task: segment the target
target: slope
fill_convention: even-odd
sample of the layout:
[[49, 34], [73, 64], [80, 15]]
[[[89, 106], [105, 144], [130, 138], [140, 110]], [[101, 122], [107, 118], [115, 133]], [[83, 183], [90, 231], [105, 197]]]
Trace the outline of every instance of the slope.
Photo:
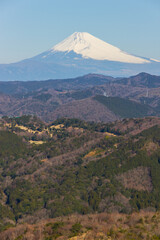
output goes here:
[[111, 111], [111, 110], [99, 103], [95, 101], [91, 98], [85, 98], [87, 99], [77, 100], [78, 101], [73, 100], [73, 101], [63, 105], [59, 106], [54, 112], [50, 114], [50, 119], [56, 120], [56, 119], [64, 117], [71, 118], [78, 118], [82, 120], [88, 121], [103, 122], [109, 122], [114, 121], [117, 119], [119, 119], [119, 117], [115, 115], [115, 113]]
[[[12, 149], [6, 154], [7, 148], [0, 150], [1, 157], [0, 164], [2, 170], [0, 174], [1, 189], [0, 193], [1, 225], [1, 231], [16, 223], [33, 222], [48, 218], [67, 215], [74, 213], [85, 214], [99, 212], [124, 212], [129, 213], [143, 209], [151, 208], [155, 211], [160, 209], [160, 177], [159, 173], [160, 169], [160, 148], [159, 144], [160, 140], [160, 118], [150, 118], [127, 120], [133, 123], [132, 127], [126, 131], [123, 131], [123, 126], [126, 127], [126, 120], [121, 121], [122, 129], [116, 130], [117, 122], [111, 124], [93, 123], [88, 123], [75, 119], [59, 119], [48, 126], [34, 117], [28, 116], [24, 116], [21, 118], [3, 118], [0, 125], [2, 133], [0, 137], [8, 143], [13, 135], [18, 143], [14, 150]], [[135, 130], [141, 126], [139, 134], [131, 135], [134, 129]], [[19, 147], [21, 143], [23, 147]]]
[[106, 106], [106, 107], [116, 115], [121, 117], [124, 118], [142, 117], [145, 116], [155, 114], [155, 113], [154, 109], [153, 109], [147, 105], [137, 103], [133, 101], [127, 99], [116, 97], [108, 97], [102, 96], [98, 95], [100, 96], [95, 96], [94, 99], [99, 102]]

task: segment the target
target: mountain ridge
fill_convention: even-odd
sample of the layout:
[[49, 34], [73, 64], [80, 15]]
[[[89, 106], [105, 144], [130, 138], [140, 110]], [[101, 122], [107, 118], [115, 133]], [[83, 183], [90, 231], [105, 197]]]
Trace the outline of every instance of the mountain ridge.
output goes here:
[[[160, 116], [160, 103], [159, 99], [160, 93], [160, 76], [153, 76], [142, 72], [141, 74], [127, 78], [120, 78], [116, 79], [111, 77], [100, 75], [91, 74], [73, 79], [39, 81], [17, 82], [0, 82], [0, 87], [1, 91], [0, 96], [0, 116], [6, 115], [9, 116], [18, 116], [31, 114], [39, 116], [42, 119], [47, 122], [54, 120], [60, 117], [74, 117], [89, 121], [102, 121], [106, 122], [125, 117], [139, 117], [151, 115]], [[101, 100], [98, 102], [93, 98], [100, 94]], [[119, 111], [119, 103], [121, 103], [121, 107], [123, 110], [123, 115]], [[133, 114], [130, 111], [134, 109]]]

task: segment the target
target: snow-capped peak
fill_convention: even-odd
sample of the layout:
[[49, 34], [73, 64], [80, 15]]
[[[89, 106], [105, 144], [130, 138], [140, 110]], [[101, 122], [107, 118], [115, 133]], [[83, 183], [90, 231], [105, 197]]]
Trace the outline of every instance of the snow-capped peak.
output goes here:
[[86, 32], [76, 32], [49, 50], [53, 53], [58, 51], [63, 52], [68, 52], [73, 51], [78, 54], [80, 54], [85, 58], [89, 58], [97, 60], [105, 60], [122, 62], [129, 63], [138, 63], [138, 64], [143, 63], [147, 63], [151, 62], [147, 60], [146, 59], [134, 56], [125, 52], [124, 52], [118, 48], [101, 40]]

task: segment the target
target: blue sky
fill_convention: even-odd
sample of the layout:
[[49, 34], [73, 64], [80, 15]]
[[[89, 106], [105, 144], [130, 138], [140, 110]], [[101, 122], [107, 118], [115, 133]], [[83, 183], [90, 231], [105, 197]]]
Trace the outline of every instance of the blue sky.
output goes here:
[[160, 0], [76, 0], [0, 0], [0, 63], [8, 63], [31, 57], [48, 49], [76, 31], [81, 32], [87, 32], [109, 43], [118, 47], [127, 52], [141, 56], [155, 58], [160, 60]]

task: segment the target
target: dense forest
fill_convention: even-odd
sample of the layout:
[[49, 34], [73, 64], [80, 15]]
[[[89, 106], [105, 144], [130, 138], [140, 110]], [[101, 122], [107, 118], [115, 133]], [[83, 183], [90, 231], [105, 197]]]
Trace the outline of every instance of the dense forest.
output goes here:
[[[4, 230], [21, 223], [34, 223], [43, 219], [54, 218], [74, 214], [84, 215], [89, 214], [111, 213], [116, 212], [118, 213], [129, 214], [143, 210], [154, 212], [160, 210], [160, 118], [148, 117], [141, 119], [126, 119], [112, 123], [100, 123], [86, 122], [76, 119], [59, 119], [49, 124], [45, 124], [41, 120], [34, 116], [23, 116], [18, 118], [13, 118], [3, 117], [0, 121], [0, 232]], [[74, 236], [74, 231], [80, 231], [81, 225], [76, 225], [71, 231]], [[51, 230], [58, 229], [62, 225], [54, 225]]]

